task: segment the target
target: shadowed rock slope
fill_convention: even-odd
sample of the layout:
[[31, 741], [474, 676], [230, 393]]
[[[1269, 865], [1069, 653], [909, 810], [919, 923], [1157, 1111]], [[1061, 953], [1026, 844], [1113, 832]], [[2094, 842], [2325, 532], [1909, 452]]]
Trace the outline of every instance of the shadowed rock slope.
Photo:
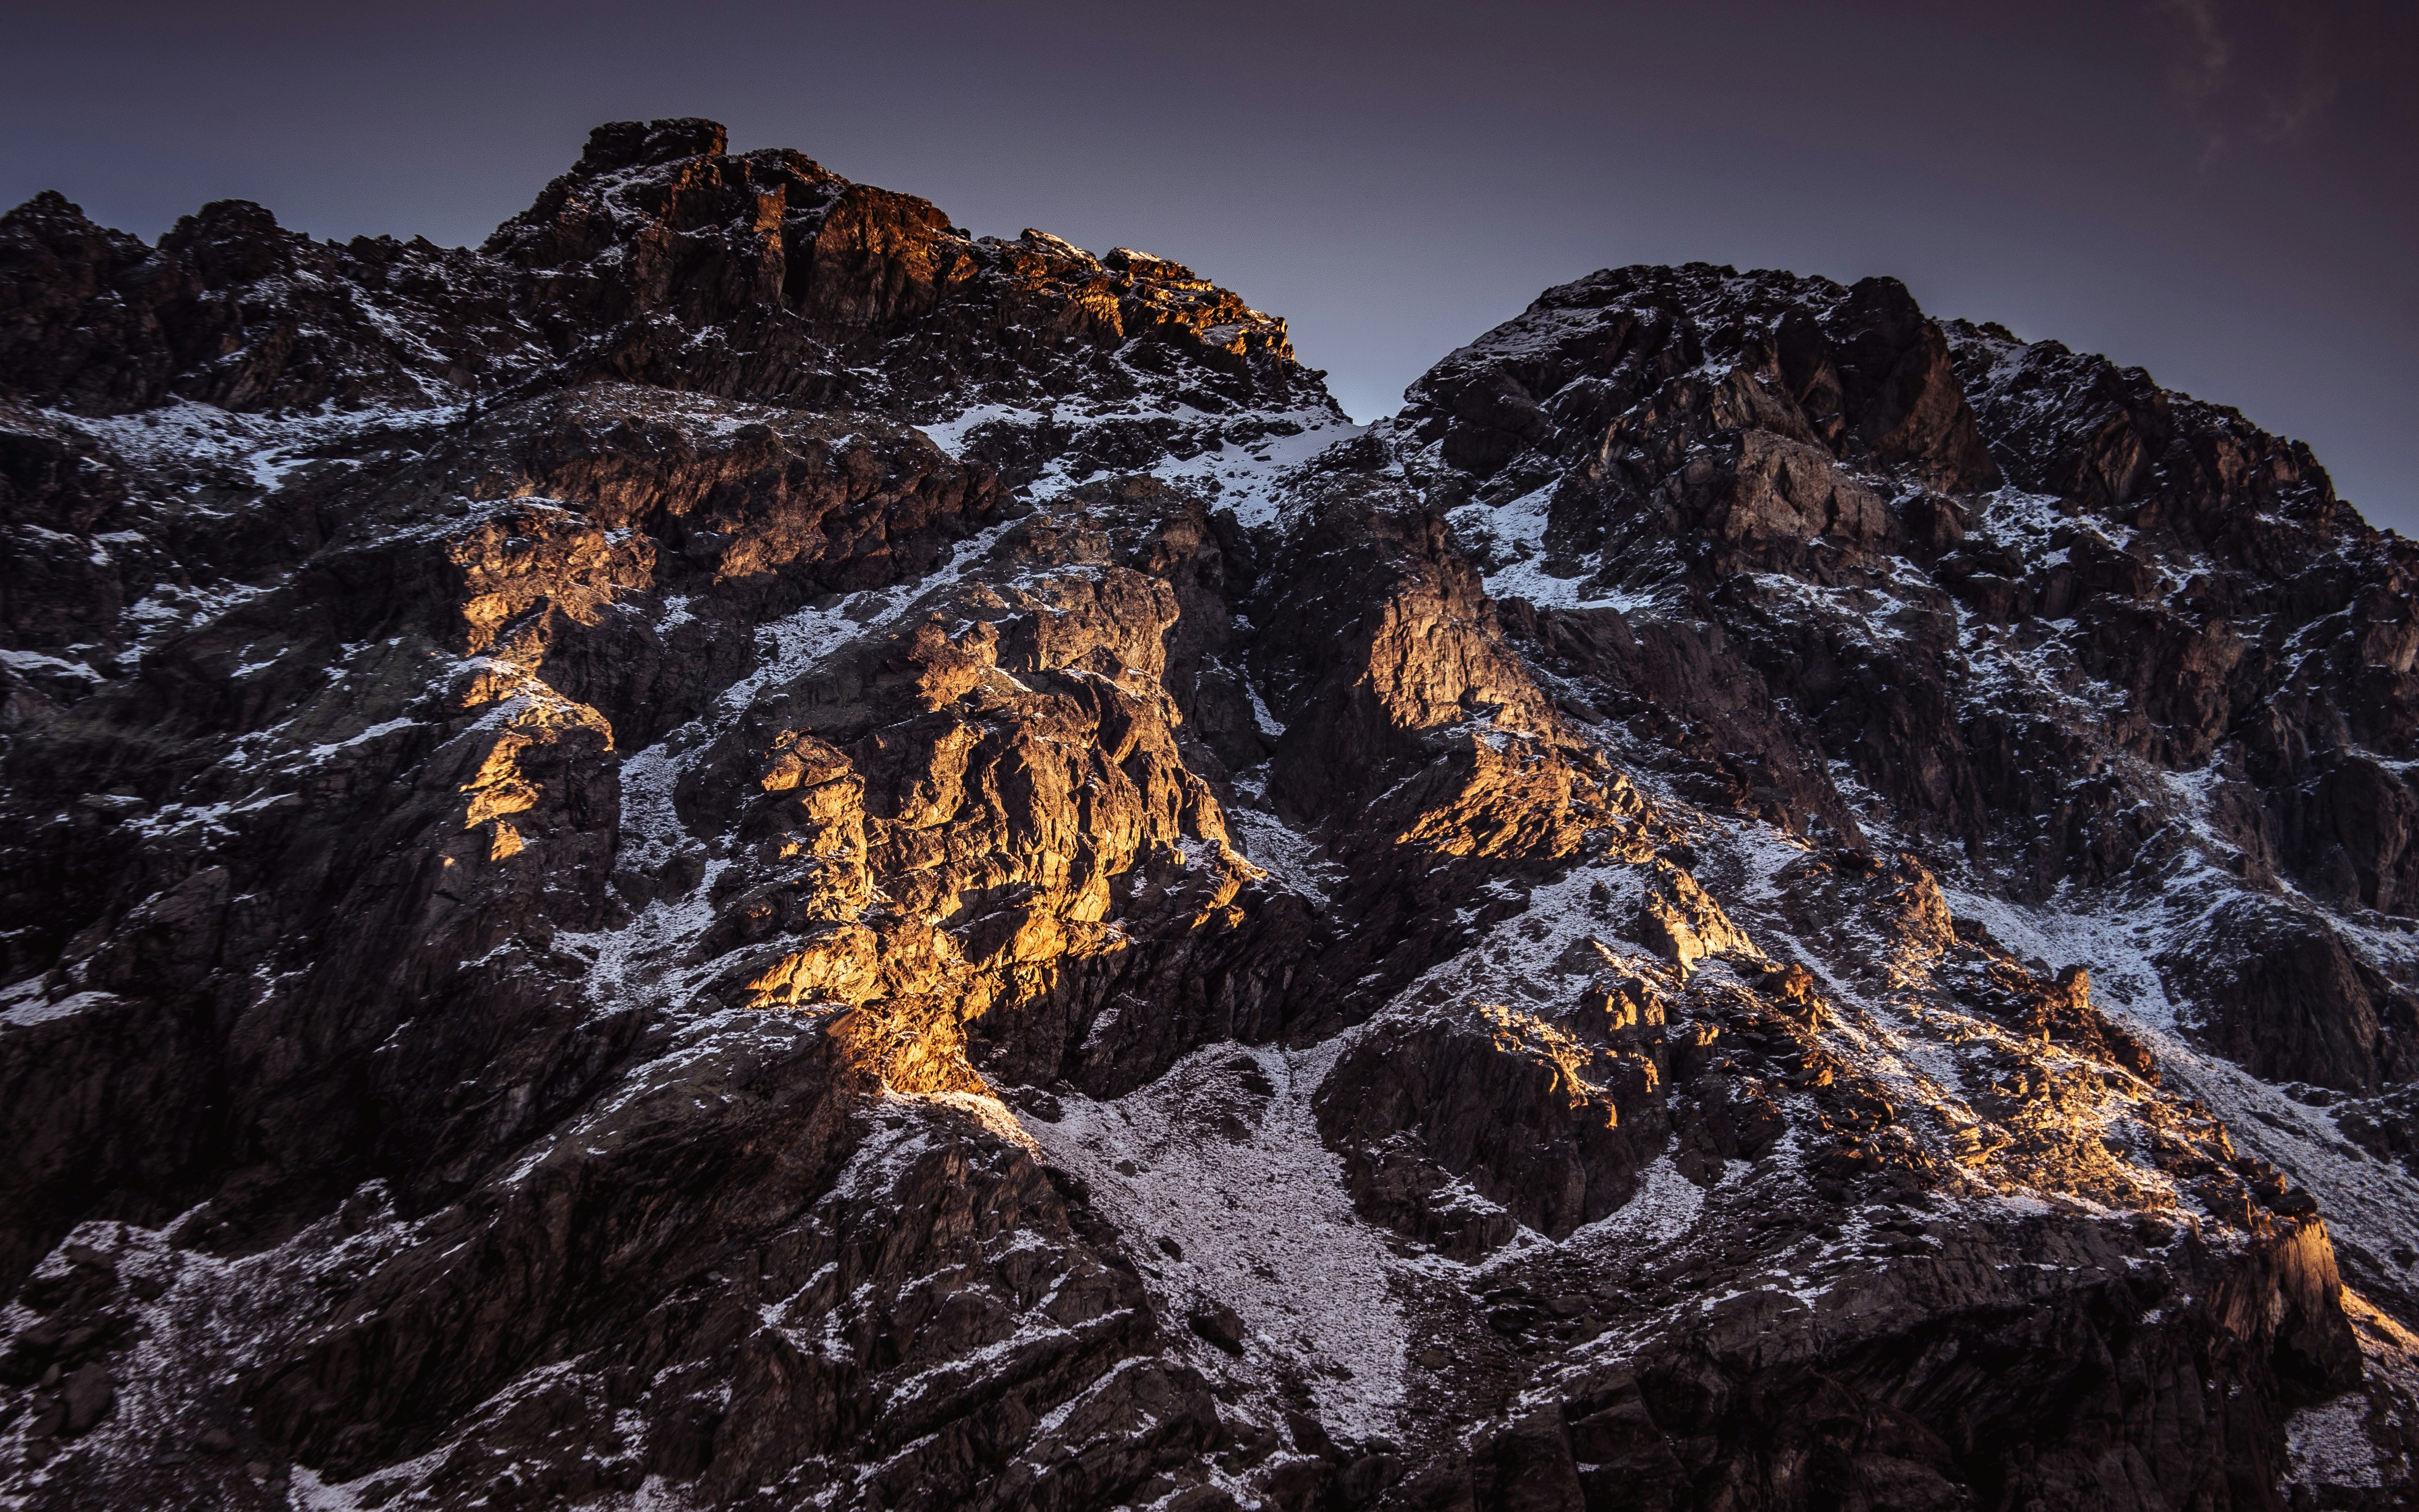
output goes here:
[[1924, 315], [1902, 288], [1695, 266], [1593, 274], [1443, 360], [1376, 426], [1349, 424], [1271, 317], [1162, 256], [969, 236], [933, 207], [683, 120], [616, 124], [480, 250], [296, 237], [254, 205], [212, 204], [149, 247], [45, 194], [0, 219], [0, 1493], [12, 1507], [1688, 1509], [2380, 1507], [2406, 1504], [2419, 1425], [2419, 809], [2412, 548], [2365, 527], [2305, 450], [2096, 358]]

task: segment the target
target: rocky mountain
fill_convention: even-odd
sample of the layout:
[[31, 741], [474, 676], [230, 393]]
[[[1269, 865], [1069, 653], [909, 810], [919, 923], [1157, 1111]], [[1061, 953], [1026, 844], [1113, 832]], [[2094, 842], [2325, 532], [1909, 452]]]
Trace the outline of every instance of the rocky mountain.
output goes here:
[[255, 205], [210, 204], [151, 247], [45, 193], [0, 219], [0, 1502], [10, 1507], [1376, 1509], [2364, 1508], [2406, 1505], [2419, 1483], [2419, 550], [2364, 524], [2306, 450], [2100, 358], [1922, 313], [1902, 286], [1696, 266], [1595, 273], [1443, 359], [1376, 425], [1348, 423], [1273, 318], [1164, 257], [968, 235], [933, 207], [682, 119], [600, 127], [578, 163], [478, 250], [295, 236]]

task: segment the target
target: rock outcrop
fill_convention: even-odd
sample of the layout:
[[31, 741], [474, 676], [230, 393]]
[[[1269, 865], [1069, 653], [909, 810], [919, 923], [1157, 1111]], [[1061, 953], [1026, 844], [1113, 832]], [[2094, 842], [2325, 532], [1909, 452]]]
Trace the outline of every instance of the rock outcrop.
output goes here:
[[2385, 1507], [2411, 1494], [2419, 1408], [2419, 961], [2412, 548], [2361, 523], [2305, 450], [2101, 360], [1922, 313], [1902, 286], [1691, 266], [1592, 274], [1441, 361], [1375, 426], [1348, 423], [1272, 317], [1163, 256], [969, 236], [937, 208], [686, 119], [615, 124], [480, 250], [296, 236], [254, 205], [212, 204], [149, 246], [43, 194], [0, 222], [0, 1489], [13, 1506], [1331, 1508]]

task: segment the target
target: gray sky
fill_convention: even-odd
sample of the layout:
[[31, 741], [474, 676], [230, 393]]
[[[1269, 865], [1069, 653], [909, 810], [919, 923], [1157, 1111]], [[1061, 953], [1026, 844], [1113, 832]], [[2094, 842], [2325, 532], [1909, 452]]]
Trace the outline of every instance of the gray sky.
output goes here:
[[1318, 5], [786, 5], [724, 0], [687, 5], [83, 5], [8, 3], [11, 86], [0, 95], [0, 205], [56, 187], [101, 221], [151, 237], [208, 198], [249, 197], [316, 236], [388, 232], [473, 244], [576, 158], [588, 127], [609, 118], [702, 114], [727, 122], [736, 147], [793, 146], [848, 177], [925, 195], [982, 234], [1040, 226], [1098, 250], [1123, 243], [1179, 259], [1291, 321], [1298, 349], [1361, 419], [1390, 411], [1419, 371], [1553, 285], [1604, 266], [1693, 259], [1906, 281], [1926, 307], [2103, 352], [2309, 443], [2374, 521], [2419, 534], [2419, 8], [2395, 0], [2108, 0], [2103, 4]]

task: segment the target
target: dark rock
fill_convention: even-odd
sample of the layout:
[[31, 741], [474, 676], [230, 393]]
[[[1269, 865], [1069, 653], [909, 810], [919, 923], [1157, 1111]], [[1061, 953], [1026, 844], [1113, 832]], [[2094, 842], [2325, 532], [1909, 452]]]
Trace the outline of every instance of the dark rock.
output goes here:
[[[1636, 1190], [1638, 1170], [1661, 1144], [1666, 1128], [1653, 1063], [1632, 1054], [1600, 1051], [1581, 1058], [1544, 1027], [1505, 1020], [1491, 1037], [1441, 1026], [1370, 1031], [1347, 1051], [1317, 1094], [1322, 1137], [1345, 1153], [1347, 1184], [1360, 1211], [1405, 1235], [1460, 1257], [1480, 1254], [1512, 1237], [1508, 1219], [1557, 1239], [1618, 1209]], [[1473, 1208], [1452, 1194], [1457, 1178], [1500, 1211]]]
[[2208, 1035], [2223, 1051], [2260, 1076], [2310, 1082], [2349, 1091], [2375, 1090], [2408, 1052], [2380, 1010], [2380, 997], [2330, 925], [2304, 912], [2247, 899], [2211, 915], [2196, 935], [2160, 958], [2161, 968], [2191, 1000], [2206, 1005]]
[[1188, 1315], [1186, 1321], [1189, 1329], [1197, 1336], [1230, 1355], [1241, 1357], [1247, 1333], [1240, 1317], [1228, 1306], [1213, 1301], [1206, 1301]]
[[66, 1409], [64, 1432], [71, 1437], [87, 1431], [108, 1414], [116, 1400], [116, 1389], [107, 1368], [97, 1361], [85, 1364], [68, 1377], [61, 1394]]

